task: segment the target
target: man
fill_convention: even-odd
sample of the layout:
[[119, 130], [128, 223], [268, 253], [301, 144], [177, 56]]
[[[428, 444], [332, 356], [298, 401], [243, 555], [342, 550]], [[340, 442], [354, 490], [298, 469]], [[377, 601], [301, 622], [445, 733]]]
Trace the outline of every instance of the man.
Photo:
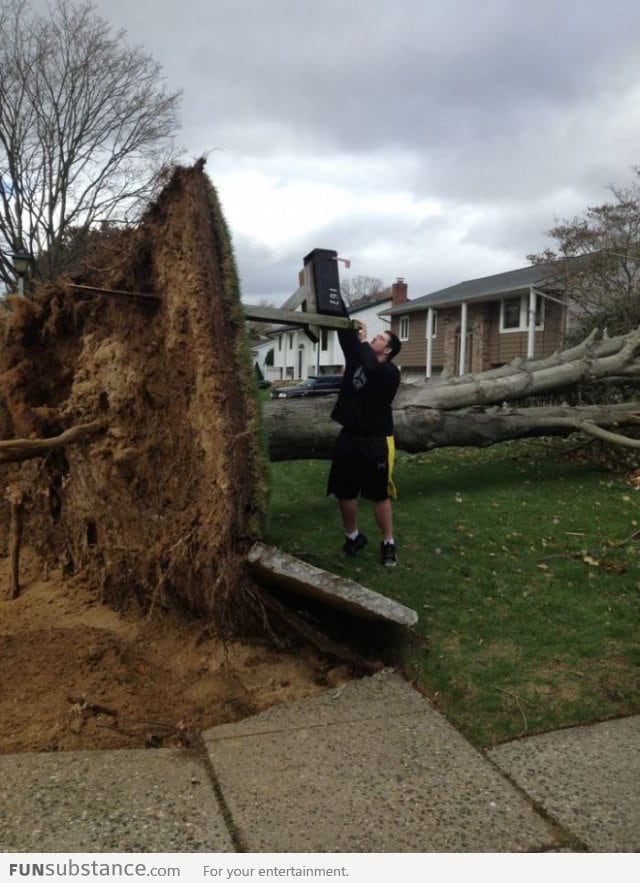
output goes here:
[[397, 564], [390, 495], [396, 496], [392, 481], [393, 453], [393, 422], [391, 405], [400, 381], [400, 371], [391, 361], [400, 350], [400, 341], [393, 332], [385, 330], [366, 343], [366, 326], [359, 324], [357, 330], [339, 330], [338, 335], [345, 358], [345, 370], [337, 401], [331, 415], [343, 427], [337, 440], [326, 493], [337, 497], [345, 533], [344, 552], [351, 558], [366, 546], [368, 538], [358, 530], [358, 496], [371, 500], [377, 524], [381, 532], [380, 559], [383, 566], [392, 567]]

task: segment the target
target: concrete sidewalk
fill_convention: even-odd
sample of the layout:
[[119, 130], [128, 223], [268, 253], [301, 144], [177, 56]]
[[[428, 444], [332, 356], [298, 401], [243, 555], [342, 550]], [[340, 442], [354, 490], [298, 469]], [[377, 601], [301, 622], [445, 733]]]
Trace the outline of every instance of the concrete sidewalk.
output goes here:
[[205, 732], [200, 751], [169, 750], [109, 751], [0, 756], [0, 849], [4, 852], [276, 852], [406, 852], [429, 853], [565, 851], [634, 852], [640, 850], [640, 716], [523, 739], [483, 753], [475, 749], [419, 694], [397, 674], [385, 672], [302, 701], [273, 707], [263, 714]]

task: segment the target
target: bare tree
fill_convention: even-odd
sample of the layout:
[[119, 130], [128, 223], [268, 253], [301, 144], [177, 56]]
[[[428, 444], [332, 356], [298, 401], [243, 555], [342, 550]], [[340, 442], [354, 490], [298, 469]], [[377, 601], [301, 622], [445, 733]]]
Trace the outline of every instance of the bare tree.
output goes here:
[[622, 333], [636, 326], [640, 320], [638, 307], [640, 288], [640, 169], [635, 169], [636, 180], [626, 188], [609, 186], [614, 201], [587, 208], [584, 214], [559, 223], [547, 232], [558, 242], [555, 249], [550, 248], [537, 255], [530, 255], [529, 259], [537, 264], [557, 260], [567, 299], [572, 305], [573, 322], [580, 325], [582, 335], [605, 323], [611, 333]]
[[389, 291], [384, 285], [381, 279], [364, 275], [356, 275], [352, 279], [348, 279], [341, 282], [341, 293], [346, 303], [353, 307], [361, 305], [371, 300], [378, 299], [377, 296]]
[[36, 274], [41, 278], [53, 278], [60, 272], [66, 243], [74, 236], [81, 236], [99, 222], [128, 219], [139, 207], [146, 205], [156, 183], [158, 170], [173, 159], [173, 137], [178, 127], [177, 114], [181, 93], [166, 91], [158, 64], [140, 48], [128, 45], [124, 31], [115, 32], [96, 12], [91, 0], [56, 0], [45, 15], [31, 13], [27, 0], [0, 0], [0, 27], [3, 37], [0, 47], [0, 280], [10, 287], [14, 281], [11, 252], [26, 251], [36, 258]]

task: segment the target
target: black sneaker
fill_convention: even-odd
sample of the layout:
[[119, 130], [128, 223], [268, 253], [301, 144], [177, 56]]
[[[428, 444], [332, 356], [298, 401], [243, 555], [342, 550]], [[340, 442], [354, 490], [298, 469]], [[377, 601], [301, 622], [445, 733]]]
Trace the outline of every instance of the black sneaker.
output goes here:
[[395, 544], [390, 542], [386, 542], [382, 541], [380, 549], [380, 559], [382, 564], [386, 567], [395, 567], [397, 563]]
[[365, 547], [368, 541], [366, 535], [359, 533], [353, 540], [348, 537], [345, 537], [345, 542], [343, 548], [345, 554], [350, 557], [354, 557], [359, 551]]

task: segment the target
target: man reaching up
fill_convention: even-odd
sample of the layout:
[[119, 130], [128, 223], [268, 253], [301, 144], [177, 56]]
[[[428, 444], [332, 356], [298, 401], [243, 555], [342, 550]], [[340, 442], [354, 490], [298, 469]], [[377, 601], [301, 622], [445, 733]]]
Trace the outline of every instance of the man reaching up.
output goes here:
[[392, 405], [400, 380], [400, 371], [391, 361], [401, 348], [399, 338], [387, 329], [366, 343], [366, 326], [360, 324], [356, 330], [339, 330], [338, 335], [345, 358], [345, 370], [337, 401], [331, 415], [343, 427], [338, 437], [328, 480], [327, 494], [337, 496], [345, 533], [344, 552], [351, 558], [367, 544], [367, 537], [358, 530], [358, 496], [372, 501], [376, 520], [381, 532], [380, 561], [385, 566], [393, 568], [397, 563], [393, 525], [391, 496], [395, 496], [392, 477], [394, 451]]

